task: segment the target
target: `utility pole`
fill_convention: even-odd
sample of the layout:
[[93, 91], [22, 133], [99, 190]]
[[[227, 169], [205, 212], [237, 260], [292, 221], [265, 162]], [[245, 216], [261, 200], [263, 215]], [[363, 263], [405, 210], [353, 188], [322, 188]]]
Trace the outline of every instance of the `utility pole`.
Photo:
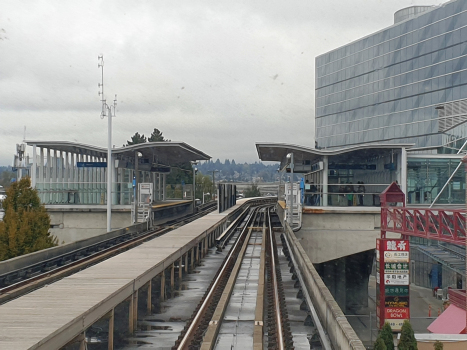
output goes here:
[[294, 164], [293, 153], [289, 153], [287, 156], [287, 160], [288, 158], [290, 162], [291, 175], [290, 176], [290, 194], [289, 213], [289, 224], [291, 229], [293, 229], [293, 211], [294, 185], [293, 180], [294, 174], [293, 169], [294, 171]]
[[101, 116], [100, 114], [101, 119], [108, 116], [108, 140], [107, 163], [107, 232], [111, 231], [111, 222], [112, 188], [112, 171], [113, 167], [112, 160], [112, 118], [115, 117], [117, 102], [117, 95], [115, 95], [113, 106], [107, 105], [106, 100], [104, 94], [104, 75], [103, 70], [104, 64], [103, 55], [98, 56], [98, 68], [101, 68], [101, 83], [98, 83], [98, 87], [101, 89], [98, 94], [101, 96], [102, 107]]
[[211, 198], [214, 199], [214, 194], [217, 193], [215, 183], [215, 173], [219, 171], [217, 170], [213, 170], [212, 173], [213, 181], [213, 185], [212, 194]]

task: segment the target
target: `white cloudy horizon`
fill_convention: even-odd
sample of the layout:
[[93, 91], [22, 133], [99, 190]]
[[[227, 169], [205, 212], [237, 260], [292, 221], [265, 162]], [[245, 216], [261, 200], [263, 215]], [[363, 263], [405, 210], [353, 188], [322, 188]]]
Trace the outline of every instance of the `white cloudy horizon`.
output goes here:
[[314, 57], [391, 25], [395, 10], [414, 5], [438, 5], [441, 1], [397, 0], [310, 1], [300, 0], [273, 2], [264, 0], [229, 2], [208, 0], [184, 1], [162, 0], [158, 1], [88, 0], [77, 2], [53, 0], [25, 1], [3, 0], [0, 15], [0, 126], [0, 165], [11, 165], [16, 143], [22, 142], [25, 125], [27, 140], [73, 141], [105, 147], [107, 143], [107, 121], [99, 119], [100, 111], [98, 55], [104, 54], [104, 82], [107, 101], [111, 103], [116, 93], [118, 101], [117, 116], [113, 121], [113, 145], [122, 146], [136, 131], [148, 136], [155, 127], [161, 130], [166, 138], [187, 143], [210, 155], [215, 160], [234, 159], [238, 163], [259, 161], [254, 142], [284, 142], [314, 147]]

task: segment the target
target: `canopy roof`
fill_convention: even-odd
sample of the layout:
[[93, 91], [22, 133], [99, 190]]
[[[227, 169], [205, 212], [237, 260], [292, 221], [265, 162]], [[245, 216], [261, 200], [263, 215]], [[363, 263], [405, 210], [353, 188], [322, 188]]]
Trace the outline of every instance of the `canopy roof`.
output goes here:
[[[141, 158], [145, 158], [155, 160], [162, 163], [169, 164], [176, 164], [189, 161], [209, 160], [211, 157], [203, 152], [183, 142], [168, 141], [166, 142], [149, 142], [111, 149], [113, 154], [119, 159], [134, 158], [137, 151], [142, 154]], [[102, 147], [95, 146], [67, 141], [38, 141], [29, 140], [25, 141], [28, 145], [34, 145], [52, 150], [94, 156], [107, 159], [107, 149]]]
[[308, 160], [312, 162], [319, 159], [323, 156], [338, 156], [334, 161], [342, 161], [347, 162], [351, 161], [360, 162], [366, 159], [380, 155], [385, 152], [389, 152], [396, 149], [409, 148], [413, 146], [413, 144], [363, 144], [344, 148], [320, 149], [311, 148], [297, 145], [282, 143], [260, 143], [256, 143], [256, 146], [259, 158], [263, 161], [274, 161], [281, 162], [281, 169], [287, 162], [286, 157], [288, 153], [293, 153], [294, 158], [294, 162]]
[[432, 333], [447, 334], [460, 334], [465, 333], [466, 329], [466, 311], [454, 305], [450, 305], [435, 321], [431, 323], [427, 329]]

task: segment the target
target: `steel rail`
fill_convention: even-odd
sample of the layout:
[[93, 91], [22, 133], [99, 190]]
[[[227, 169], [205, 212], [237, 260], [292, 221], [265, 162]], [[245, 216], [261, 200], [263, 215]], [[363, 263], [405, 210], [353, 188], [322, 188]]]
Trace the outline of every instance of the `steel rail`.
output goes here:
[[246, 233], [248, 228], [248, 224], [252, 219], [257, 210], [255, 209], [250, 212], [245, 224], [239, 236], [233, 246], [230, 250], [219, 271], [211, 287], [191, 323], [177, 347], [178, 350], [183, 350], [188, 349], [189, 344], [193, 338], [194, 334], [197, 329], [202, 317], [211, 301], [213, 295], [220, 283], [223, 277], [224, 273], [226, 269], [236, 252], [241, 241], [241, 237]]
[[[241, 249], [236, 258], [235, 264], [233, 268], [229, 273], [229, 277], [215, 310], [204, 335], [201, 345], [200, 350], [211, 350], [215, 347], [217, 337], [227, 308], [238, 277], [239, 272], [240, 272], [245, 254], [248, 247], [251, 236], [254, 229], [253, 227], [248, 227], [248, 232], [243, 242]], [[254, 222], [256, 221], [259, 211], [258, 209]]]
[[271, 224], [271, 219], [268, 210], [267, 214], [267, 218], [269, 226], [269, 243], [271, 264], [272, 286], [273, 284], [274, 300], [275, 308], [274, 312], [274, 316], [276, 320], [276, 333], [278, 348], [280, 350], [285, 350], [282, 324], [282, 320], [280, 308], [280, 302], [278, 286], [278, 282], [276, 272], [276, 264], [274, 250], [274, 246], [273, 242], [274, 236]]

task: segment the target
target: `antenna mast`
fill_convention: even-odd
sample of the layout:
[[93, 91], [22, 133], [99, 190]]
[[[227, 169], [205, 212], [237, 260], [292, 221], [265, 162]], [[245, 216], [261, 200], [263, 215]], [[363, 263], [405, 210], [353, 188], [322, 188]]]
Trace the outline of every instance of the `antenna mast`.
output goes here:
[[98, 83], [98, 88], [101, 88], [97, 95], [101, 96], [102, 107], [101, 116], [100, 114], [101, 119], [108, 116], [108, 141], [107, 164], [107, 232], [111, 231], [111, 216], [112, 194], [112, 174], [113, 170], [112, 153], [112, 119], [115, 115], [117, 103], [117, 96], [116, 94], [112, 106], [107, 105], [104, 93], [104, 63], [103, 54], [98, 57], [98, 68], [101, 68], [101, 83]]

